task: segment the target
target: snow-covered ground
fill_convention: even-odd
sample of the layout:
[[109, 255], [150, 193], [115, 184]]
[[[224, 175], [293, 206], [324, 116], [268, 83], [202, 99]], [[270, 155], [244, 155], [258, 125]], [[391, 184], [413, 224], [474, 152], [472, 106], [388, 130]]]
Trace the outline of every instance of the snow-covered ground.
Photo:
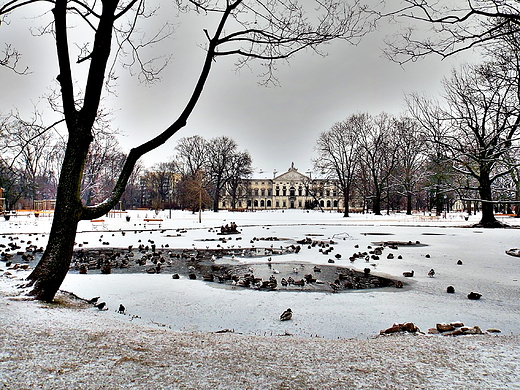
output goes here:
[[[471, 216], [467, 222], [461, 214], [450, 214], [445, 218], [416, 215], [393, 214], [389, 216], [359, 215], [344, 218], [338, 213], [304, 212], [300, 210], [241, 212], [203, 212], [201, 224], [197, 214], [176, 211], [172, 212], [135, 211], [103, 218], [104, 222], [82, 221], [78, 227], [77, 243], [85, 247], [101, 247], [104, 241], [115, 247], [135, 246], [153, 240], [158, 247], [167, 245], [171, 248], [216, 247], [221, 242], [205, 240], [217, 238], [215, 228], [235, 221], [241, 233], [222, 245], [249, 246], [254, 237], [276, 237], [285, 239], [274, 244], [287, 246], [306, 237], [335, 241], [334, 250], [327, 256], [306, 246], [298, 253], [273, 257], [273, 262], [293, 262], [307, 267], [311, 264], [328, 264], [328, 259], [333, 258], [336, 266], [352, 267], [361, 270], [369, 266], [373, 274], [390, 276], [406, 283], [404, 289], [388, 288], [331, 293], [315, 292], [264, 291], [236, 288], [182, 277], [178, 280], [172, 279], [170, 274], [101, 274], [90, 272], [86, 275], [69, 273], [61, 288], [84, 298], [100, 296], [110, 310], [99, 314], [138, 324], [155, 324], [179, 331], [215, 331], [227, 328], [246, 335], [275, 335], [289, 333], [296, 336], [316, 336], [333, 339], [371, 337], [396, 322], [414, 322], [423, 332], [441, 322], [461, 321], [469, 326], [500, 329], [504, 335], [520, 335], [520, 258], [507, 255], [504, 251], [520, 246], [520, 229], [481, 229], [462, 227], [478, 222], [479, 216]], [[45, 247], [51, 217], [19, 216], [0, 222], [0, 244], [7, 244], [13, 238]], [[379, 261], [349, 260], [350, 255], [380, 241], [420, 241], [424, 246], [401, 246], [398, 250], [385, 249]], [[226, 259], [231, 262], [238, 261], [267, 264], [267, 257], [252, 258]], [[279, 322], [279, 316], [289, 306], [294, 312], [292, 321]], [[474, 301], [466, 298], [471, 291], [482, 293], [482, 299]], [[125, 304], [127, 315], [116, 314], [119, 304]], [[404, 278], [402, 272], [415, 270], [414, 278]], [[520, 222], [513, 218], [503, 217], [503, 221], [512, 225]], [[254, 241], [255, 246], [271, 246], [270, 241]], [[446, 288], [451, 285], [455, 287], [455, 294], [446, 294]], [[395, 254], [394, 260], [385, 258], [390, 251]], [[430, 269], [436, 270], [433, 279], [427, 275]], [[339, 261], [333, 256], [338, 253], [342, 255]], [[0, 262], [0, 269], [5, 269], [5, 263]], [[163, 219], [158, 222], [144, 219]], [[1, 284], [8, 283], [0, 277]], [[459, 258], [463, 264], [457, 265]]]

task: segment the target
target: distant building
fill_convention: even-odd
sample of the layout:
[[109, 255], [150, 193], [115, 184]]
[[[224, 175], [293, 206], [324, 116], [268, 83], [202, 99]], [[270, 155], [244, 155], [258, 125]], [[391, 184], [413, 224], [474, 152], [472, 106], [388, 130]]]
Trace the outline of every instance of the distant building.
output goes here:
[[[300, 173], [292, 164], [288, 171], [277, 176], [272, 179], [262, 178], [252, 178], [246, 180], [246, 193], [238, 203], [238, 207], [252, 210], [301, 209], [307, 209], [320, 208], [324, 210], [342, 210], [343, 204], [336, 181], [332, 180], [315, 178]], [[220, 209], [229, 209], [231, 204], [229, 197], [223, 197], [220, 203]]]

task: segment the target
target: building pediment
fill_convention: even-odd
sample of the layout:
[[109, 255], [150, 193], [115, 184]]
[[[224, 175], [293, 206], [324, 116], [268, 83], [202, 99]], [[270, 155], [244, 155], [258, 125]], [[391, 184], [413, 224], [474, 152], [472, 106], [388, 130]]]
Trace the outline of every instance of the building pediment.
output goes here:
[[292, 164], [288, 171], [278, 176], [273, 179], [275, 181], [305, 181], [309, 180], [309, 177], [300, 173], [295, 167], [294, 169], [294, 164]]

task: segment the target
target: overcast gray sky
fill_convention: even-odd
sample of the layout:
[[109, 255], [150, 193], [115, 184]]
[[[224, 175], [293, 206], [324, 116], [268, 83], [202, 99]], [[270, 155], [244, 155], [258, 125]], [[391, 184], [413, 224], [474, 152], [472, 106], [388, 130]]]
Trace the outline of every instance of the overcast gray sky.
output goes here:
[[[257, 171], [256, 176], [272, 177], [274, 168], [281, 174], [294, 163], [301, 173], [310, 170], [315, 142], [320, 133], [329, 129], [333, 124], [359, 112], [377, 114], [383, 111], [398, 114], [404, 111], [404, 94], [414, 92], [438, 95], [441, 91], [440, 82], [443, 76], [448, 76], [451, 68], [462, 61], [460, 57], [442, 61], [434, 56], [402, 67], [382, 57], [383, 38], [386, 33], [384, 28], [362, 40], [358, 46], [352, 46], [344, 42], [336, 42], [325, 47], [328, 56], [324, 58], [312, 53], [298, 53], [289, 65], [280, 64], [277, 74], [281, 87], [264, 87], [257, 85], [259, 68], [235, 73], [232, 58], [221, 58], [215, 63], [202, 97], [186, 127], [164, 146], [146, 156], [143, 160], [147, 166], [169, 159], [179, 138], [198, 134], [207, 139], [224, 135], [233, 138], [238, 144], [240, 150], [248, 150], [253, 158], [253, 164]], [[107, 96], [105, 104], [115, 110], [112, 125], [120, 129], [120, 144], [127, 150], [155, 135], [176, 119], [192, 89], [201, 66], [204, 53], [197, 45], [204, 42], [203, 28], [208, 26], [181, 18], [178, 32], [159, 46], [158, 51], [172, 50], [173, 54], [172, 62], [162, 75], [162, 81], [150, 87], [141, 85], [124, 70], [118, 71], [118, 96]], [[29, 44], [19, 47], [24, 55], [23, 61], [29, 65], [33, 73], [28, 76], [16, 76], [4, 69], [0, 69], [3, 90], [0, 96], [0, 111], [4, 113], [16, 107], [26, 113], [43, 93], [47, 92], [57, 74], [55, 51], [51, 37], [33, 37], [28, 33], [27, 26], [41, 24], [39, 20], [18, 21], [13, 17], [11, 26], [0, 26], [2, 35]], [[260, 169], [264, 171], [263, 175], [257, 174]]]

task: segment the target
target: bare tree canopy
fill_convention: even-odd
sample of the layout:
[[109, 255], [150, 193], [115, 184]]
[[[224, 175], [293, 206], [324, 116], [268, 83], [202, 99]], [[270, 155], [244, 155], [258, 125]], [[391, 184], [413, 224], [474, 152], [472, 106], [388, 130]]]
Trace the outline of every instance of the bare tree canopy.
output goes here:
[[[460, 1], [436, 0], [402, 0], [401, 7], [377, 12], [380, 17], [389, 17], [405, 25], [401, 31], [392, 38], [387, 41], [388, 46], [386, 52], [389, 57], [400, 63], [412, 61], [430, 54], [437, 54], [444, 58], [468, 49], [488, 45], [504, 39], [504, 37], [517, 34], [520, 30], [520, 3], [516, 0], [464, 0]], [[390, 6], [390, 1], [385, 5]]]
[[339, 184], [339, 189], [343, 195], [344, 207], [344, 217], [349, 217], [349, 208], [352, 186], [360, 160], [360, 138], [365, 129], [358, 127], [363, 124], [364, 113], [351, 116], [342, 122], [334, 124], [331, 129], [320, 134], [315, 147], [318, 156], [314, 161], [314, 167], [319, 171], [323, 171], [327, 176], [338, 180]]
[[[207, 17], [205, 55], [200, 67], [200, 74], [177, 118], [169, 118], [170, 124], [142, 144], [130, 150], [114, 187], [105, 200], [95, 205], [83, 205], [79, 198], [83, 172], [89, 148], [93, 140], [93, 128], [100, 112], [100, 103], [104, 95], [114, 89], [114, 70], [119, 64], [128, 68], [145, 81], [154, 81], [169, 59], [167, 52], [162, 61], [145, 60], [143, 50], [173, 34], [173, 17], [155, 32], [148, 33], [144, 21], [158, 12], [158, 5], [141, 0], [102, 1], [76, 0], [53, 0], [49, 1], [27, 0], [9, 0], [0, 3], [0, 29], [9, 28], [11, 14], [20, 13], [25, 17], [43, 16], [39, 34], [51, 33], [55, 44], [55, 50], [49, 48], [48, 53], [56, 53], [59, 72], [57, 77], [61, 98], [60, 110], [68, 131], [68, 138], [58, 185], [55, 214], [47, 248], [41, 260], [28, 279], [33, 286], [32, 294], [38, 299], [52, 301], [69, 268], [78, 222], [102, 216], [117, 204], [123, 193], [136, 163], [141, 156], [159, 147], [185, 126], [200, 98], [212, 67], [218, 58], [225, 56], [236, 56], [238, 66], [244, 66], [253, 60], [259, 60], [267, 68], [264, 74], [266, 82], [274, 81], [273, 73], [277, 61], [290, 59], [295, 53], [308, 49], [318, 52], [320, 45], [340, 38], [355, 44], [369, 29], [368, 18], [358, 0], [346, 3], [333, 0], [317, 1], [305, 7], [294, 0], [276, 1], [222, 0], [177, 0], [176, 5], [181, 12], [197, 12]], [[4, 42], [6, 46], [0, 65], [16, 70], [20, 53], [8, 42]], [[164, 111], [166, 116], [170, 111], [165, 103]]]
[[[482, 204], [482, 218], [480, 224], [485, 227], [501, 226], [494, 216], [492, 204], [492, 184], [497, 180], [511, 173], [513, 165], [506, 160], [512, 148], [518, 148], [518, 132], [520, 128], [520, 115], [517, 85], [510, 83], [508, 75], [511, 71], [511, 66], [494, 62], [480, 65], [467, 65], [458, 70], [454, 70], [451, 78], [444, 81], [445, 95], [445, 104], [441, 105], [423, 97], [412, 95], [408, 101], [411, 114], [421, 124], [428, 134], [428, 138], [442, 148], [446, 157], [446, 162], [450, 162], [455, 170], [474, 179], [478, 184], [478, 190]], [[513, 64], [513, 71], [519, 68]]]

